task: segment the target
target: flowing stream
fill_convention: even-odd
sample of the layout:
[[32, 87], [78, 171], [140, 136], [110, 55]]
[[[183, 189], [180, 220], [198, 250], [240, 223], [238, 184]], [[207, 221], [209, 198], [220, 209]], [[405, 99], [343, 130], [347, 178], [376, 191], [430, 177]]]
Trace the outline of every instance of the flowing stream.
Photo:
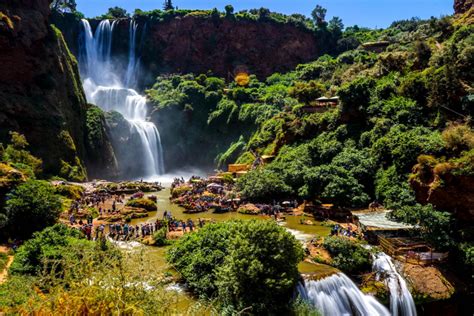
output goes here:
[[407, 287], [406, 282], [403, 278], [397, 271], [391, 257], [384, 253], [380, 252], [374, 256], [373, 267], [373, 271], [376, 272], [376, 276], [377, 280], [384, 280], [388, 287], [390, 292], [390, 308], [392, 315], [397, 316], [399, 315], [404, 316], [415, 316], [417, 315], [414, 301], [412, 296]]
[[[146, 98], [133, 89], [137, 81], [139, 65], [136, 43], [137, 25], [134, 21], [130, 21], [129, 34], [129, 49], [128, 64], [125, 74], [121, 75], [119, 66], [112, 58], [112, 44], [113, 34], [117, 21], [101, 20], [94, 33], [87, 19], [82, 20], [83, 31], [80, 48], [79, 59], [81, 74], [84, 79], [83, 86], [88, 102], [95, 104], [105, 111], [117, 111], [126, 119], [130, 127], [130, 134], [136, 134], [139, 142], [138, 152], [134, 153], [134, 159], [133, 163], [139, 166], [139, 174], [134, 176], [151, 177], [164, 173], [163, 153], [159, 132], [155, 125], [147, 120], [147, 105]], [[117, 157], [120, 165], [121, 157]]]

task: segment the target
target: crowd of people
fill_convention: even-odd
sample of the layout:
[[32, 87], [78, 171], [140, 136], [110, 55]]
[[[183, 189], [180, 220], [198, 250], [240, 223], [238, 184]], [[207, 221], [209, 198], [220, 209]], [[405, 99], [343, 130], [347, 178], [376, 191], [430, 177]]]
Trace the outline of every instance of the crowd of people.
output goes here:
[[[79, 224], [78, 229], [83, 232], [88, 240], [96, 240], [103, 237], [108, 237], [114, 240], [120, 240], [125, 241], [142, 238], [152, 235], [163, 228], [166, 228], [166, 232], [172, 232], [181, 231], [184, 233], [189, 232], [193, 232], [197, 227], [202, 228], [206, 222], [203, 219], [199, 218], [196, 224], [192, 219], [180, 220], [173, 217], [170, 211], [165, 211], [162, 219], [157, 219], [153, 222], [150, 222], [133, 225], [128, 223], [119, 223], [121, 222], [106, 224], [102, 223], [98, 225], [93, 225], [93, 218], [89, 215], [86, 222], [79, 220]], [[70, 224], [75, 225], [74, 215], [70, 215]]]
[[348, 223], [347, 228], [345, 228], [338, 224], [336, 224], [332, 227], [331, 232], [331, 236], [339, 236], [352, 237], [356, 238], [357, 236], [357, 230], [352, 228], [353, 227], [349, 224]]
[[[172, 201], [177, 204], [185, 208], [187, 213], [197, 213], [212, 210], [216, 212], [224, 212], [236, 210], [240, 204], [240, 199], [232, 197], [233, 188], [231, 184], [225, 183], [215, 179], [211, 180], [194, 176], [187, 182], [182, 178], [175, 178], [171, 186], [172, 194]], [[180, 194], [173, 194], [173, 190], [180, 187], [185, 189], [183, 190], [179, 190]]]

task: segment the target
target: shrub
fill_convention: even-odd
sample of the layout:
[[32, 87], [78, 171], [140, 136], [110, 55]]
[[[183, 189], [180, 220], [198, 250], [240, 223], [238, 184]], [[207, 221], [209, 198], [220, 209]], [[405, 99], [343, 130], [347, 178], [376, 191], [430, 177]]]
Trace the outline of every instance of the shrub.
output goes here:
[[250, 307], [252, 314], [266, 313], [271, 314], [286, 310], [299, 276], [297, 265], [303, 256], [302, 247], [296, 239], [283, 228], [271, 221], [255, 221], [233, 221], [207, 225], [196, 233], [186, 235], [173, 245], [169, 251], [167, 257], [170, 263], [178, 270], [189, 285], [191, 289], [201, 296], [208, 297], [218, 294], [217, 299], [226, 310], [240, 310]]
[[335, 236], [331, 237], [326, 237], [323, 243], [324, 247], [329, 251], [332, 256], [332, 265], [340, 270], [351, 273], [356, 273], [369, 270], [371, 266], [370, 252], [361, 246], [360, 242], [354, 241], [348, 238], [339, 236]]
[[33, 180], [29, 180], [20, 185], [7, 195], [7, 200], [6, 205], [3, 211], [7, 219], [7, 225], [6, 229], [12, 237], [23, 238], [29, 238], [33, 232], [41, 230], [46, 227], [54, 224], [57, 220], [61, 211], [61, 200], [55, 193], [54, 187], [46, 181]]
[[148, 199], [144, 198], [139, 198], [141, 199], [134, 199], [127, 201], [126, 205], [131, 207], [142, 208], [149, 212], [152, 212], [157, 210], [157, 208], [156, 203]]
[[452, 125], [445, 129], [442, 133], [442, 138], [447, 149], [455, 153], [459, 153], [464, 150], [474, 149], [474, 131], [467, 125], [463, 125], [459, 124], [457, 125]]
[[166, 237], [167, 235], [167, 229], [168, 228], [164, 227], [154, 233], [152, 237], [154, 242], [154, 245], [159, 247], [164, 246], [169, 244], [169, 239], [168, 241]]

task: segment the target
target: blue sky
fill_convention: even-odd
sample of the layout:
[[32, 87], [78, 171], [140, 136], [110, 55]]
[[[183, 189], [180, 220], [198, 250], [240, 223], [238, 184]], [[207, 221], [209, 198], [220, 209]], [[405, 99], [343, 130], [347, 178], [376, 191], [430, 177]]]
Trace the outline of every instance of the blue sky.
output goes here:
[[[432, 16], [438, 17], [442, 15], [453, 15], [453, 0], [318, 0], [314, 1], [306, 0], [202, 0], [174, 0], [173, 4], [181, 9], [211, 9], [215, 7], [223, 11], [226, 4], [232, 4], [236, 10], [266, 7], [273, 11], [287, 14], [300, 13], [308, 16], [317, 3], [328, 9], [327, 17], [340, 16], [346, 26], [356, 25], [370, 27], [386, 27], [395, 20], [405, 19], [413, 17], [428, 18]], [[161, 8], [163, 1], [159, 0], [76, 0], [79, 11], [83, 12], [87, 17], [93, 17], [105, 13], [109, 7], [119, 6], [132, 13], [136, 7], [145, 10]]]

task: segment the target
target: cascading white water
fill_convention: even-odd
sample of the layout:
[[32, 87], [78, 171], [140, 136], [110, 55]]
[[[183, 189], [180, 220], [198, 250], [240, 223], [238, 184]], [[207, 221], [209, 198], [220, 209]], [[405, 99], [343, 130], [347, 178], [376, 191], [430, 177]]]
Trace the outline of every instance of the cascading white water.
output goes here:
[[376, 276], [377, 280], [384, 280], [388, 287], [390, 292], [390, 308], [392, 315], [397, 316], [399, 315], [404, 316], [417, 316], [416, 307], [413, 298], [407, 287], [406, 282], [403, 278], [397, 271], [391, 257], [384, 253], [380, 252], [374, 256], [373, 267], [373, 271], [376, 272]]
[[147, 120], [147, 112], [146, 99], [131, 88], [137, 83], [137, 73], [139, 66], [139, 61], [136, 56], [136, 41], [137, 25], [134, 21], [130, 21], [129, 36], [129, 54], [128, 67], [123, 79], [117, 71], [118, 67], [112, 61], [112, 34], [117, 21], [101, 20], [94, 34], [88, 21], [83, 18], [82, 23], [84, 31], [83, 46], [79, 53], [80, 67], [83, 78], [83, 86], [88, 102], [98, 105], [105, 111], [118, 111], [128, 121], [131, 127], [131, 133], [137, 135], [140, 142], [139, 150], [136, 154], [136, 164], [141, 164], [141, 176], [153, 177], [164, 173], [164, 165], [160, 135], [155, 125]]
[[136, 80], [137, 68], [139, 64], [139, 60], [137, 60], [136, 55], [136, 35], [138, 26], [135, 21], [131, 20], [129, 28], [129, 42], [134, 44], [129, 46], [129, 60], [126, 73], [125, 80], [125, 85], [128, 87], [134, 87], [136, 84]]
[[372, 296], [362, 293], [354, 283], [343, 273], [338, 273], [320, 280], [305, 280], [304, 284], [299, 283], [297, 289], [302, 299], [306, 300], [321, 312], [325, 316], [345, 316], [356, 315], [373, 316], [380, 315], [389, 316], [390, 312]]

